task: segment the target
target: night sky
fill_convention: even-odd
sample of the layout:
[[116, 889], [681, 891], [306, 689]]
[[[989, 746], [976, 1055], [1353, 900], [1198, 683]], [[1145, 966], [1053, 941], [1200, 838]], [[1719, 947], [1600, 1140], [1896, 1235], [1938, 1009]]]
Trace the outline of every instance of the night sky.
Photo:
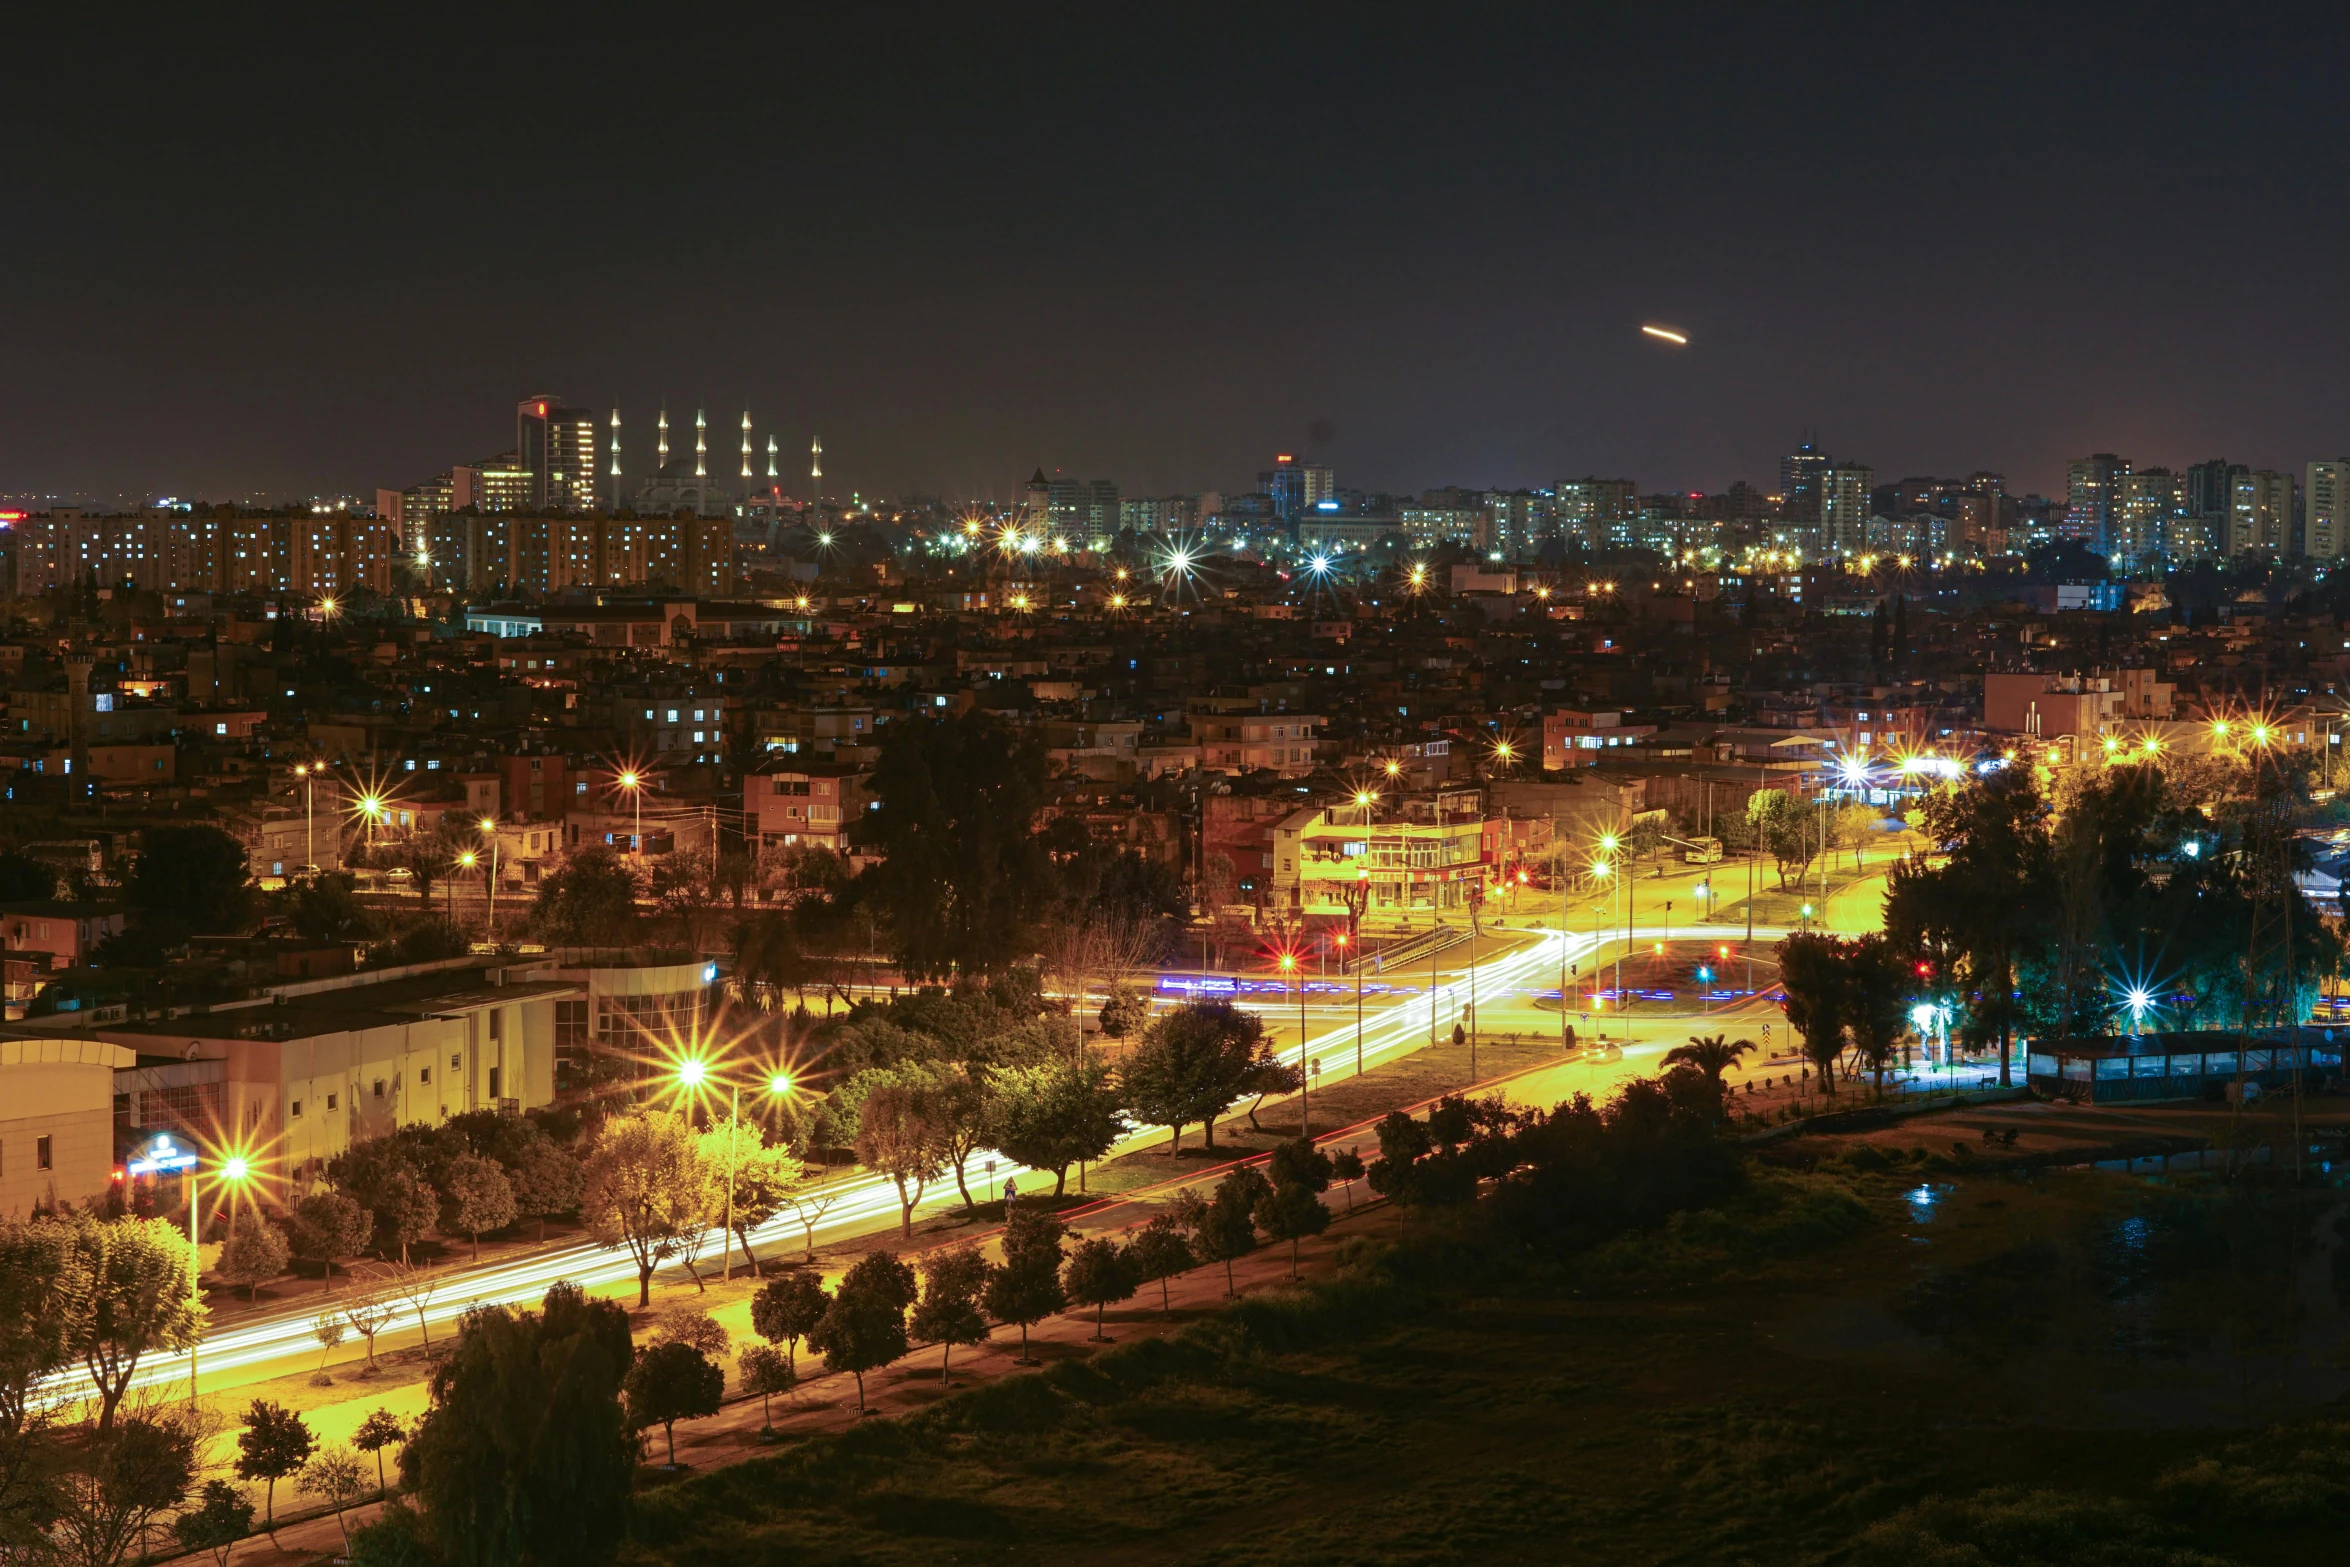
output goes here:
[[[2345, 246], [2350, 244], [2350, 50], [2341, 7], [2247, 22], [2248, 8], [2049, 21], [2046, 8], [1641, 8], [1635, 20], [1428, 6], [1388, 24], [1359, 11], [1152, 9], [919, 13], [853, 5], [722, 22], [540, 5], [505, 20], [385, 9], [385, 30], [357, 34], [327, 6], [232, 24], [208, 12], [153, 23], [107, 7], [11, 48], [0, 218], [0, 491], [302, 495], [408, 484], [511, 445], [513, 402], [537, 390], [625, 413], [632, 472], [649, 458], [653, 411], [710, 408], [714, 473], [732, 475], [740, 411], [783, 436], [788, 489], [803, 488], [808, 435], [824, 436], [828, 493], [1010, 495], [1036, 464], [1145, 493], [1243, 488], [1278, 449], [1332, 463], [1351, 487], [1530, 486], [1596, 471], [1660, 488], [1776, 487], [1776, 457], [1804, 433], [1890, 477], [1998, 468], [2017, 490], [2061, 488], [2065, 459], [2097, 449], [2172, 466], [2213, 456], [2283, 468], [2350, 452]], [[1644, 320], [1688, 331], [1686, 351], [1641, 338]]]

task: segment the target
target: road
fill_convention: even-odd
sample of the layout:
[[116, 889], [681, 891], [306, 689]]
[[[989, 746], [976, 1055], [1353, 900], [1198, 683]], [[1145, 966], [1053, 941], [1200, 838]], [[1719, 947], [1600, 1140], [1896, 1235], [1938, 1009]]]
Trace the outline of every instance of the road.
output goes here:
[[[1447, 1037], [1475, 994], [1479, 1027], [1487, 1033], [1556, 1034], [1560, 1013], [1533, 1005], [1536, 995], [1556, 995], [1561, 964], [1589, 976], [1614, 959], [1622, 943], [1600, 933], [1543, 928], [1544, 915], [1530, 910], [1514, 916], [1501, 912], [1472, 972], [1464, 945], [1440, 956], [1436, 974], [1365, 976], [1359, 1036], [1353, 980], [1308, 979], [1303, 1039], [1298, 1032], [1297, 996], [1274, 976], [1193, 976], [1225, 987], [1242, 981], [1234, 1000], [1266, 1017], [1282, 1059], [1317, 1066], [1319, 1076], [1352, 1069], [1358, 1052], [1366, 1069], [1427, 1047], [1433, 1031]], [[582, 1241], [475, 1268], [451, 1268], [423, 1310], [424, 1320], [443, 1331], [477, 1304], [535, 1304], [556, 1280], [569, 1280], [599, 1292], [632, 1291], [636, 1273], [630, 1256]], [[308, 1302], [283, 1314], [240, 1320], [216, 1333], [197, 1353], [203, 1385], [212, 1392], [306, 1368], [319, 1351], [310, 1326], [318, 1303]], [[1578, 1091], [1599, 1093], [1652, 1063], [1696, 1025], [1729, 1017], [1717, 1010], [1605, 1021], [1598, 1030], [1624, 1045], [1621, 1061], [1563, 1063], [1521, 1083], [1511, 1095], [1525, 1103], [1552, 1102]], [[818, 1245], [881, 1231], [899, 1223], [898, 1193], [886, 1177], [846, 1174], [827, 1188], [833, 1199], [813, 1228]], [[1643, 922], [1637, 943], [1720, 942], [1734, 933], [1725, 924]], [[1867, 929], [1882, 879], [1871, 877], [1830, 904], [1831, 922]], [[153, 1357], [139, 1370], [137, 1386], [158, 1388], [187, 1381], [188, 1356]], [[788, 1210], [753, 1232], [761, 1247], [800, 1242], [804, 1227]], [[1670, 888], [1697, 879], [1694, 872], [1643, 886], [1637, 902], [1661, 919]], [[953, 1181], [939, 1181], [916, 1210], [924, 1218], [960, 1204]], [[417, 1310], [404, 1307], [380, 1342], [387, 1349], [420, 1332]], [[1135, 1127], [1110, 1157], [1165, 1139], [1164, 1128]], [[84, 1377], [62, 1376], [50, 1389], [63, 1399], [88, 1391]], [[695, 1253], [695, 1266], [708, 1269], [718, 1254], [715, 1231]], [[1739, 1019], [1777, 1016], [1767, 1003], [1746, 1002], [1735, 1010]], [[992, 1179], [1027, 1178], [1032, 1172], [1005, 1161]], [[1783, 931], [1757, 927], [1756, 948], [1765, 950]]]

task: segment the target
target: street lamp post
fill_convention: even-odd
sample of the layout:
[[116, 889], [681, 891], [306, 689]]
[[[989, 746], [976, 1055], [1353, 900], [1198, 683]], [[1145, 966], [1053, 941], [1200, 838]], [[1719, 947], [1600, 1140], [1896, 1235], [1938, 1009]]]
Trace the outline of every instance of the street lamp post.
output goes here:
[[495, 916], [495, 893], [498, 876], [498, 850], [497, 823], [495, 818], [484, 816], [479, 823], [480, 830], [490, 839], [490, 858], [487, 870], [487, 910], [489, 943], [494, 949], [497, 944]]
[[[739, 1166], [740, 1098], [740, 1080], [729, 1080], [730, 1110], [727, 1126], [727, 1162], [726, 1197], [722, 1236], [722, 1278], [730, 1283], [732, 1274], [731, 1243], [734, 1235], [735, 1197]], [[679, 1063], [676, 1075], [681, 1087], [698, 1092], [709, 1080], [710, 1068], [704, 1060], [690, 1057]], [[779, 1070], [768, 1077], [767, 1090], [771, 1099], [787, 1095], [792, 1087], [789, 1072]]]
[[[201, 1218], [199, 1161], [196, 1152], [179, 1148], [167, 1134], [156, 1137], [144, 1157], [127, 1162], [126, 1174], [135, 1177], [166, 1172], [181, 1173], [187, 1178], [189, 1207], [188, 1232], [190, 1251], [190, 1304], [201, 1307]], [[240, 1155], [231, 1155], [222, 1161], [215, 1184], [240, 1185], [252, 1174], [248, 1160]], [[189, 1349], [190, 1404], [193, 1409], [198, 1405], [198, 1347], [192, 1340]]]
[[305, 764], [298, 764], [296, 768], [297, 777], [302, 778], [305, 796], [306, 846], [306, 870], [315, 873], [318, 867], [315, 855], [314, 782], [315, 767]]
[[1357, 1020], [1355, 1050], [1358, 1079], [1363, 1073], [1364, 1002], [1363, 997], [1363, 957], [1360, 950], [1360, 924], [1369, 896], [1369, 869], [1364, 867], [1358, 870], [1357, 880], [1347, 889], [1346, 902], [1349, 920], [1348, 932], [1340, 936], [1341, 941], [1352, 945], [1356, 980]]
[[642, 779], [636, 771], [632, 769], [621, 772], [616, 779], [617, 786], [630, 794], [633, 807], [632, 852], [641, 857], [643, 853], [641, 826], [641, 803]]

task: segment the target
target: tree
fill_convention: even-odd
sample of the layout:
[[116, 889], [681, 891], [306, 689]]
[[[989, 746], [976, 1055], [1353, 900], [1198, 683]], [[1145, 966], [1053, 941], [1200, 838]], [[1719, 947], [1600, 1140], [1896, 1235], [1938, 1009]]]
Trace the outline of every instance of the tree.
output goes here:
[[473, 1261], [479, 1261], [479, 1238], [481, 1231], [502, 1229], [515, 1221], [518, 1206], [505, 1171], [495, 1161], [472, 1154], [461, 1154], [449, 1162], [441, 1187], [442, 1203], [440, 1222], [443, 1232], [465, 1234], [471, 1239]]
[[233, 1546], [251, 1534], [253, 1508], [236, 1487], [216, 1478], [203, 1484], [199, 1506], [183, 1513], [173, 1521], [173, 1535], [190, 1554], [201, 1550], [212, 1555], [218, 1567], [226, 1567]]
[[842, 1279], [823, 1318], [808, 1336], [809, 1345], [824, 1355], [830, 1369], [851, 1371], [857, 1382], [860, 1414], [865, 1412], [864, 1374], [894, 1361], [907, 1351], [906, 1310], [918, 1298], [914, 1270], [891, 1253], [877, 1250], [864, 1255]]
[[1052, 1172], [1056, 1179], [1054, 1197], [1063, 1196], [1068, 1166], [1076, 1161], [1098, 1159], [1115, 1145], [1120, 1131], [1117, 1096], [1107, 1067], [1051, 1065], [1001, 1070], [990, 1078], [989, 1141], [1008, 1157], [1031, 1168]]
[[103, 1222], [85, 1213], [62, 1222], [68, 1242], [59, 1257], [61, 1294], [74, 1305], [67, 1334], [67, 1347], [83, 1364], [100, 1393], [99, 1433], [106, 1433], [143, 1357], [150, 1351], [171, 1353], [191, 1348], [202, 1337], [206, 1311], [193, 1298], [190, 1254], [183, 1235], [167, 1221], [129, 1218]]
[[183, 1414], [152, 1412], [129, 1416], [98, 1435], [76, 1459], [63, 1465], [57, 1476], [50, 1544], [70, 1567], [119, 1567], [146, 1539], [157, 1518], [180, 1505], [195, 1477], [200, 1437], [191, 1419]]
[[12, 849], [0, 855], [0, 902], [22, 902], [51, 900], [58, 895], [59, 881], [55, 868], [46, 862]]
[[705, 1418], [716, 1414], [722, 1402], [725, 1378], [722, 1370], [692, 1344], [670, 1339], [640, 1350], [623, 1383], [630, 1426], [640, 1431], [657, 1424], [664, 1428], [668, 1468], [675, 1471], [674, 1426], [677, 1419]]
[[70, 1268], [72, 1231], [66, 1226], [39, 1222], [0, 1225], [0, 1437], [14, 1438], [28, 1434], [38, 1422], [42, 1401], [34, 1397], [40, 1383], [72, 1362], [71, 1324], [81, 1308], [68, 1289], [75, 1276]]
[[941, 1384], [948, 1382], [948, 1364], [954, 1344], [977, 1344], [987, 1337], [988, 1325], [979, 1305], [992, 1269], [975, 1248], [966, 1246], [935, 1253], [923, 1267], [923, 1293], [910, 1321], [909, 1332], [915, 1340], [939, 1343], [942, 1347]]
[[751, 1318], [754, 1330], [770, 1343], [781, 1343], [796, 1372], [796, 1348], [799, 1341], [813, 1331], [831, 1305], [819, 1276], [811, 1271], [789, 1273], [762, 1286], [751, 1301]]
[[356, 894], [354, 876], [328, 871], [310, 879], [293, 892], [290, 920], [296, 933], [306, 939], [320, 941], [352, 941], [378, 934], [380, 922]]
[[1882, 934], [1872, 933], [1850, 943], [1846, 955], [1846, 974], [1849, 991], [1845, 1008], [1854, 1050], [1873, 1070], [1877, 1089], [1882, 1090], [1885, 1069], [1906, 1027], [1913, 975]]
[[273, 1402], [255, 1399], [250, 1405], [245, 1426], [238, 1435], [235, 1471], [239, 1479], [265, 1481], [265, 1527], [274, 1532], [274, 1487], [277, 1480], [292, 1475], [308, 1461], [316, 1447], [315, 1437], [299, 1414]]
[[803, 1165], [785, 1146], [767, 1143], [765, 1130], [754, 1120], [728, 1118], [718, 1120], [700, 1134], [699, 1150], [706, 1168], [717, 1178], [720, 1188], [719, 1213], [725, 1214], [725, 1188], [730, 1162], [733, 1176], [733, 1223], [745, 1256], [757, 1268], [750, 1235], [782, 1209], [792, 1182], [799, 1178]]
[[374, 1236], [375, 1217], [358, 1202], [338, 1191], [323, 1191], [302, 1198], [294, 1205], [293, 1250], [295, 1256], [321, 1265], [330, 1293], [335, 1266], [365, 1251]]
[[900, 1200], [902, 1236], [912, 1238], [912, 1215], [929, 1180], [944, 1171], [954, 1128], [954, 1108], [930, 1071], [919, 1067], [886, 1075], [867, 1092], [860, 1107], [855, 1150], [861, 1163], [892, 1180]]
[[1727, 1041], [1722, 1034], [1709, 1036], [1693, 1036], [1688, 1044], [1674, 1047], [1663, 1056], [1660, 1064], [1666, 1068], [1686, 1064], [1700, 1070], [1719, 1087], [1723, 1085], [1724, 1075], [1742, 1056], [1756, 1048], [1751, 1040]]
[[1325, 1192], [1335, 1172], [1331, 1156], [1318, 1149], [1309, 1138], [1301, 1137], [1277, 1144], [1267, 1161], [1267, 1173], [1274, 1186], [1296, 1185], [1315, 1195]]
[[453, 1562], [473, 1564], [607, 1564], [625, 1541], [638, 1444], [624, 1420], [620, 1389], [629, 1369], [626, 1315], [612, 1302], [590, 1300], [558, 1284], [537, 1314], [483, 1306], [469, 1315], [448, 1357], [433, 1373], [430, 1404], [401, 1455], [402, 1474], [422, 1504], [421, 1523], [433, 1542]]
[[254, 917], [257, 895], [249, 879], [245, 849], [234, 837], [212, 826], [167, 826], [146, 828], [134, 871], [125, 888], [125, 899], [137, 921], [196, 934], [233, 933], [247, 929]]
[[281, 1276], [291, 1258], [291, 1247], [283, 1231], [255, 1211], [236, 1214], [230, 1233], [223, 1245], [213, 1272], [231, 1287], [247, 1287], [249, 1301], [257, 1300], [258, 1285]]
[[517, 1215], [537, 1220], [538, 1239], [543, 1240], [545, 1219], [575, 1210], [581, 1203], [584, 1186], [580, 1162], [544, 1136], [524, 1146], [505, 1168]]
[[1171, 1311], [1170, 1280], [1199, 1264], [1176, 1213], [1161, 1212], [1134, 1231], [1127, 1247], [1127, 1256], [1134, 1265], [1139, 1283], [1158, 1282], [1162, 1284], [1162, 1311]]
[[418, 1319], [420, 1334], [426, 1349], [430, 1349], [428, 1305], [439, 1287], [440, 1280], [430, 1269], [402, 1263], [391, 1265], [383, 1295], [401, 1300], [414, 1312]]
[[376, 1371], [375, 1338], [393, 1318], [394, 1309], [388, 1300], [371, 1291], [350, 1299], [343, 1307], [343, 1317], [352, 1329], [361, 1335], [367, 1346], [367, 1374], [372, 1375]]
[[980, 710], [949, 718], [917, 717], [883, 727], [876, 765], [867, 785], [874, 806], [858, 823], [858, 839], [882, 857], [858, 884], [891, 930], [894, 954], [907, 975], [920, 978], [1001, 970], [1033, 951], [1032, 933], [1050, 895], [1051, 867], [1032, 825], [1047, 801], [1047, 769], [1041, 741]]
[[946, 1123], [945, 1162], [953, 1173], [967, 1213], [976, 1208], [967, 1180], [968, 1161], [989, 1138], [991, 1127], [991, 1088], [984, 1069], [976, 1069], [968, 1063], [939, 1066], [933, 1070]]
[[581, 1211], [593, 1238], [606, 1247], [627, 1249], [637, 1264], [640, 1308], [650, 1305], [650, 1284], [654, 1270], [697, 1238], [710, 1212], [714, 1184], [700, 1157], [692, 1126], [680, 1113], [662, 1110], [642, 1110], [610, 1117], [599, 1126], [585, 1160]]
[[322, 1449], [304, 1465], [296, 1476], [297, 1493], [319, 1500], [334, 1509], [348, 1552], [350, 1537], [345, 1512], [365, 1496], [364, 1469], [357, 1455], [350, 1448]]
[[984, 1310], [998, 1321], [1017, 1324], [1022, 1331], [1020, 1365], [1036, 1364], [1028, 1352], [1028, 1328], [1066, 1306], [1060, 1274], [1065, 1227], [1050, 1210], [1041, 1206], [1013, 1207], [1007, 1216], [1001, 1242], [1003, 1261], [989, 1277], [983, 1297]]
[[1352, 1212], [1351, 1188], [1353, 1183], [1364, 1176], [1365, 1170], [1364, 1163], [1359, 1153], [1352, 1149], [1346, 1149], [1330, 1155], [1332, 1177], [1343, 1183], [1349, 1212]]
[[723, 1358], [731, 1347], [731, 1337], [724, 1325], [706, 1313], [686, 1307], [672, 1307], [657, 1314], [653, 1323], [653, 1341], [683, 1343], [694, 1348], [713, 1361]]
[[1312, 1187], [1293, 1181], [1275, 1183], [1258, 1198], [1252, 1213], [1254, 1223], [1272, 1239], [1289, 1241], [1292, 1249], [1292, 1278], [1297, 1278], [1299, 1246], [1302, 1239], [1322, 1233], [1330, 1224], [1331, 1214]]
[[805, 1260], [812, 1263], [814, 1259], [813, 1230], [829, 1211], [846, 1196], [847, 1187], [834, 1185], [830, 1180], [828, 1167], [825, 1176], [813, 1184], [801, 1182], [784, 1194], [783, 1204], [803, 1227]]
[[1126, 1107], [1146, 1123], [1170, 1126], [1170, 1149], [1178, 1148], [1183, 1127], [1194, 1122], [1203, 1123], [1205, 1147], [1213, 1148], [1214, 1121], [1241, 1096], [1260, 1057], [1268, 1054], [1262, 1021], [1224, 1001], [1189, 1002], [1168, 1012], [1146, 1030], [1141, 1044], [1129, 1055], [1121, 1071], [1120, 1084]]
[[2016, 997], [2019, 962], [2043, 937], [2052, 898], [2048, 808], [2031, 768], [2011, 765], [1979, 777], [1959, 789], [1928, 794], [1920, 810], [1924, 830], [1944, 859], [1939, 866], [1918, 861], [1896, 867], [1890, 876], [1885, 908], [1886, 932], [1897, 952], [1948, 973], [1968, 999], [1971, 1031], [1986, 1041], [1997, 1039], [2002, 1086], [2009, 1082], [2013, 1031], [2020, 1015]]
[[434, 1542], [421, 1514], [401, 1497], [388, 1500], [373, 1523], [365, 1524], [351, 1535], [348, 1552], [351, 1567], [444, 1567], [446, 1559]]
[[1834, 1068], [1844, 1051], [1850, 989], [1844, 943], [1834, 937], [1800, 932], [1783, 939], [1777, 950], [1784, 996], [1784, 1010], [1790, 1024], [1802, 1038], [1804, 1054], [1819, 1068], [1825, 1093], [1835, 1093]]
[[637, 875], [628, 862], [603, 845], [592, 845], [572, 852], [561, 868], [542, 878], [530, 918], [533, 929], [552, 941], [568, 945], [609, 946], [625, 944], [636, 925]]
[[1095, 1237], [1080, 1241], [1071, 1252], [1063, 1271], [1063, 1290], [1071, 1303], [1093, 1306], [1096, 1312], [1095, 1342], [1108, 1342], [1103, 1326], [1103, 1314], [1107, 1304], [1132, 1298], [1141, 1283], [1141, 1271], [1125, 1249], [1105, 1237]]
[[432, 1232], [438, 1220], [439, 1196], [430, 1183], [425, 1160], [436, 1139], [423, 1128], [408, 1128], [390, 1135], [359, 1141], [329, 1163], [327, 1174], [338, 1191], [367, 1210], [375, 1221], [374, 1244], [379, 1254], [406, 1259], [410, 1247]]
[[1238, 1294], [1232, 1263], [1257, 1249], [1254, 1214], [1259, 1199], [1271, 1190], [1264, 1176], [1253, 1167], [1243, 1166], [1230, 1171], [1218, 1184], [1211, 1199], [1192, 1211], [1194, 1250], [1204, 1262], [1222, 1262], [1227, 1271], [1228, 1297]]
[[1100, 1010], [1100, 1028], [1106, 1037], [1121, 1040], [1142, 1030], [1148, 1024], [1150, 1008], [1149, 999], [1125, 984], [1114, 988]]
[[378, 1469], [378, 1491], [386, 1489], [382, 1453], [386, 1448], [400, 1445], [407, 1440], [407, 1430], [388, 1409], [378, 1408], [367, 1416], [355, 1430], [351, 1439], [354, 1450], [374, 1456]]
[[317, 1316], [312, 1322], [312, 1337], [321, 1344], [322, 1354], [318, 1369], [311, 1380], [315, 1385], [330, 1385], [332, 1380], [326, 1368], [328, 1358], [345, 1337], [346, 1323], [340, 1314], [330, 1310]]
[[745, 1346], [737, 1355], [739, 1380], [746, 1391], [758, 1394], [762, 1400], [763, 1431], [772, 1431], [771, 1397], [777, 1394], [789, 1394], [796, 1386], [796, 1369], [790, 1358], [767, 1343]]

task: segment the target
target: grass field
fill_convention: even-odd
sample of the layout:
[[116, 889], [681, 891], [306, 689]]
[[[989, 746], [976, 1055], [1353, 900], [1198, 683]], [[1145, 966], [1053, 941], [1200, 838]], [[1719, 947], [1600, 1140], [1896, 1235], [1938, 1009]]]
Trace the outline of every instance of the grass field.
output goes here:
[[2350, 1425], [2340, 1424], [2347, 1280], [2340, 1197], [2076, 1172], [1954, 1178], [1833, 1163], [1815, 1172], [1763, 1172], [1731, 1203], [1571, 1259], [1511, 1254], [1461, 1216], [1394, 1219], [1331, 1278], [1204, 1317], [1173, 1338], [1136, 1343], [686, 1482], [646, 1498], [633, 1560], [663, 1563], [1450, 1563], [1454, 1562], [2048, 1564], [2161, 1567], [2328, 1560], [2350, 1515]]

